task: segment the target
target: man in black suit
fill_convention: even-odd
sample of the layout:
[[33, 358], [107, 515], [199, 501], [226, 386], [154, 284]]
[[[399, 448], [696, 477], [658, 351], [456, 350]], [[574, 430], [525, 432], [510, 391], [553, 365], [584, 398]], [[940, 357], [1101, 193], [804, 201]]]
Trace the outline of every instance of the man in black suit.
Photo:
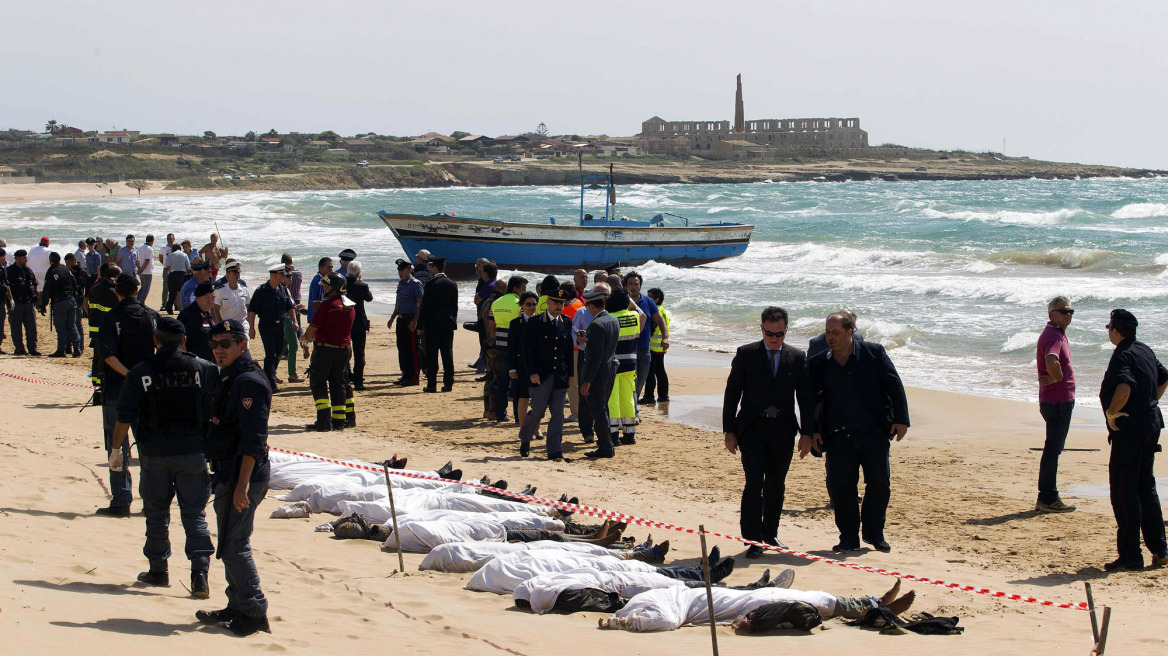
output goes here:
[[597, 450], [584, 453], [587, 458], [612, 458], [615, 454], [609, 419], [608, 402], [617, 368], [616, 351], [619, 334], [619, 322], [604, 310], [611, 288], [605, 283], [596, 283], [592, 289], [583, 295], [586, 305], [580, 311], [587, 311], [594, 317], [585, 334], [577, 336], [587, 346], [578, 376], [580, 383], [579, 394], [589, 406], [595, 435], [597, 439]]
[[524, 330], [522, 345], [525, 373], [529, 376], [530, 408], [523, 420], [519, 435], [521, 457], [528, 457], [531, 442], [546, 411], [550, 412], [546, 442], [548, 460], [564, 461], [562, 450], [563, 411], [568, 385], [573, 372], [574, 340], [571, 323], [562, 313], [565, 303], [573, 298], [563, 289], [554, 288], [546, 293], [547, 310], [529, 320]]
[[[826, 334], [822, 333], [810, 339], [806, 353], [808, 359], [829, 351], [827, 343]], [[851, 310], [845, 309], [838, 312], [851, 318], [854, 325], [857, 321], [857, 317]], [[853, 338], [858, 341], [863, 341], [863, 338], [858, 329], [853, 334]]]
[[[785, 483], [800, 425], [795, 413], [795, 395], [802, 392], [801, 384], [806, 357], [798, 348], [784, 344], [788, 321], [787, 312], [778, 306], [766, 307], [761, 316], [762, 341], [739, 347], [733, 360], [724, 395], [723, 422], [726, 449], [733, 455], [740, 449], [745, 482], [741, 500], [740, 521], [742, 537], [786, 548], [776, 537], [785, 495]], [[756, 558], [763, 555], [763, 548], [753, 545], [747, 549], [746, 558]]]
[[[894, 366], [882, 345], [853, 339], [855, 324], [849, 316], [839, 313], [827, 317], [825, 334], [830, 351], [807, 360], [807, 392], [799, 399], [804, 431], [799, 444], [801, 459], [813, 448], [825, 452], [829, 487], [840, 537], [833, 550], [842, 552], [859, 550], [861, 538], [878, 550], [886, 552], [892, 549], [884, 537], [885, 516], [890, 495], [889, 447], [891, 439], [902, 440], [909, 426], [908, 407], [903, 385]], [[857, 501], [857, 487], [861, 468], [864, 474], [865, 488], [862, 512]]]
[[438, 359], [441, 353], [443, 372], [443, 392], [451, 391], [454, 382], [453, 343], [453, 334], [457, 324], [457, 285], [444, 274], [445, 258], [431, 255], [429, 259], [429, 271], [432, 277], [425, 290], [419, 309], [418, 332], [423, 335], [425, 347], [427, 384], [423, 391], [432, 393], [437, 391], [436, 382]]

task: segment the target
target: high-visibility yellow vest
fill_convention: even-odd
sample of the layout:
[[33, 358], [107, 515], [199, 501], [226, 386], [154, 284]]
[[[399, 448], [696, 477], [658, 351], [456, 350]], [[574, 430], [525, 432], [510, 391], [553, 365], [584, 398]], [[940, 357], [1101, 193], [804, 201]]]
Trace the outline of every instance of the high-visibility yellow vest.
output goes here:
[[640, 325], [638, 314], [634, 311], [626, 309], [609, 313], [619, 322], [619, 333], [615, 356], [618, 362], [618, 373], [636, 370], [637, 352], [637, 343], [640, 333]]
[[[654, 325], [650, 340], [650, 352], [662, 353], [666, 351], [662, 347], [662, 334], [659, 326]], [[671, 331], [671, 315], [664, 307], [659, 305], [658, 308], [667, 329]]]
[[491, 309], [496, 327], [496, 348], [505, 354], [508, 343], [509, 326], [513, 320], [519, 317], [521, 311], [517, 294], [509, 293], [492, 302]]

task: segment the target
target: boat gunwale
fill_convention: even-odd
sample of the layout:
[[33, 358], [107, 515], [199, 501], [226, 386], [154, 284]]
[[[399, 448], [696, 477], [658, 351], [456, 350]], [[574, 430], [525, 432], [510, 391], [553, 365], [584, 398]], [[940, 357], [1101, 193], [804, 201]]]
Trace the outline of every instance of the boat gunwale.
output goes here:
[[379, 210], [377, 214], [390, 228], [387, 218], [420, 219], [455, 224], [467, 225], [477, 223], [495, 226], [531, 228], [595, 231], [600, 230], [693, 230], [697, 229], [714, 230], [755, 229], [753, 224], [719, 222], [715, 224], [702, 224], [689, 226], [641, 225], [623, 225], [618, 221], [609, 221], [597, 220], [604, 225], [589, 226], [529, 223], [467, 217], [434, 216], [394, 213]]

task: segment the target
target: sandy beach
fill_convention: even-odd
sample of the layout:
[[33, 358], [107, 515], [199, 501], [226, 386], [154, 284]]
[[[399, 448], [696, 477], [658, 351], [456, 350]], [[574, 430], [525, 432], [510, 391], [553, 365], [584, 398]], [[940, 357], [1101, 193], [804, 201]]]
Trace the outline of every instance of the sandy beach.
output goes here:
[[[329, 516], [291, 521], [267, 518], [280, 501], [270, 498], [260, 507], [253, 544], [274, 630], [240, 642], [219, 630], [196, 623], [194, 610], [222, 606], [222, 567], [212, 563], [210, 602], [189, 599], [177, 515], [172, 525], [172, 587], [160, 590], [133, 583], [142, 569], [143, 518], [103, 519], [92, 513], [109, 502], [99, 411], [79, 408], [89, 394], [84, 388], [33, 384], [4, 376], [0, 379], [7, 429], [0, 441], [0, 556], [5, 562], [0, 624], [9, 653], [52, 653], [83, 643], [92, 654], [225, 648], [242, 645], [275, 652], [308, 653], [345, 647], [365, 651], [392, 643], [408, 653], [538, 654], [578, 644], [623, 654], [702, 653], [710, 648], [708, 628], [694, 627], [652, 635], [597, 631], [597, 613], [537, 616], [514, 608], [510, 598], [463, 590], [469, 576], [416, 571], [422, 555], [406, 554], [406, 573], [396, 573], [396, 559], [368, 541], [339, 541], [311, 530]], [[893, 491], [887, 532], [893, 552], [865, 551], [849, 558], [861, 564], [1060, 602], [1082, 602], [1084, 580], [1093, 583], [1097, 603], [1113, 607], [1109, 653], [1155, 653], [1167, 646], [1168, 617], [1159, 606], [1168, 588], [1168, 570], [1107, 575], [1100, 568], [1114, 553], [1114, 524], [1106, 496], [1106, 484], [1106, 445], [1091, 402], [1081, 402], [1060, 470], [1060, 488], [1080, 510], [1068, 515], [1036, 515], [1033, 508], [1042, 425], [1037, 406], [914, 388], [909, 395], [914, 427], [892, 451]], [[517, 427], [482, 421], [481, 385], [467, 366], [477, 346], [472, 334], [457, 332], [455, 391], [431, 395], [390, 385], [397, 375], [393, 337], [377, 319], [368, 346], [367, 391], [357, 394], [358, 429], [321, 436], [302, 431], [313, 412], [307, 384], [285, 384], [274, 402], [269, 441], [275, 447], [378, 462], [394, 454], [410, 457], [410, 468], [432, 469], [451, 459], [468, 475], [538, 485], [540, 496], [579, 495], [581, 502], [678, 525], [737, 534], [737, 505], [743, 476], [737, 459], [724, 451], [719, 432], [668, 420], [665, 408], [645, 409], [637, 446], [622, 448], [614, 460], [588, 463], [576, 428], [565, 434], [565, 454], [574, 462], [549, 464], [536, 447], [530, 460], [517, 457]], [[958, 654], [1088, 653], [1092, 644], [1087, 612], [1041, 606], [907, 582], [919, 594], [913, 610], [960, 617], [967, 633], [953, 637], [884, 636], [831, 621], [811, 635], [780, 631], [768, 637], [735, 636], [728, 626], [717, 629], [722, 654], [770, 654], [796, 643], [804, 654], [838, 653], [842, 649], [886, 655], [927, 648]], [[826, 501], [822, 460], [807, 458], [793, 463], [780, 538], [794, 549], [830, 557], [836, 534]], [[891, 585], [891, 578], [781, 554], [750, 561], [739, 558], [730, 584], [755, 580], [764, 568], [795, 567], [797, 587], [850, 595], [879, 593]], [[86, 384], [88, 353], [78, 361], [0, 357], [0, 372], [39, 380]], [[673, 408], [722, 392], [726, 369], [676, 365], [671, 370]], [[673, 562], [693, 563], [700, 550], [696, 537], [633, 525], [627, 534], [671, 541]], [[51, 352], [53, 336], [41, 318], [41, 352]], [[743, 545], [714, 538], [727, 554], [739, 554]]]
[[12, 202], [96, 200], [112, 198], [119, 198], [143, 196], [154, 196], [195, 195], [206, 193], [222, 193], [193, 190], [168, 190], [164, 187], [171, 181], [150, 181], [148, 188], [142, 189], [140, 195], [137, 189], [131, 188], [120, 182], [99, 184], [91, 183], [60, 182], [0, 184], [0, 203]]

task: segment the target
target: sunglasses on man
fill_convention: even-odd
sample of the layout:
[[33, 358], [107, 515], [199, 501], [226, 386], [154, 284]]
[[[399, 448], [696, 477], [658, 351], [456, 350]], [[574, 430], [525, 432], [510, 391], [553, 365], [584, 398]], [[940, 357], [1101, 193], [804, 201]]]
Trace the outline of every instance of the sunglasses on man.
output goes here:
[[764, 336], [775, 338], [780, 338], [784, 337], [786, 332], [785, 330], [781, 331], [773, 332], [763, 329]]
[[1061, 314], [1070, 316], [1074, 314], [1076, 310], [1069, 308], [1060, 308], [1053, 311]]
[[232, 345], [241, 341], [236, 339], [223, 339], [219, 340], [211, 340], [210, 344], [213, 349], [229, 349]]

